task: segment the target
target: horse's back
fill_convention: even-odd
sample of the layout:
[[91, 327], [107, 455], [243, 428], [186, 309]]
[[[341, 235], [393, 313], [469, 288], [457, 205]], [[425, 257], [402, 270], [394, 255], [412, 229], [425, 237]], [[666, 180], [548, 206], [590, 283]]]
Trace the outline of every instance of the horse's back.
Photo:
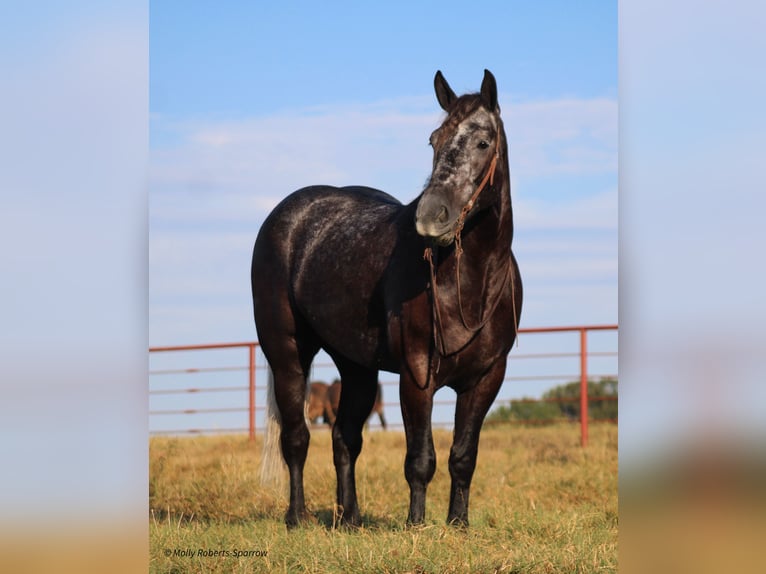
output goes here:
[[289, 195], [276, 206], [263, 223], [255, 244], [253, 266], [276, 258], [288, 265], [294, 264], [296, 258], [313, 253], [316, 247], [322, 243], [326, 245], [326, 250], [336, 248], [344, 250], [350, 246], [336, 245], [332, 242], [335, 236], [352, 235], [358, 240], [364, 240], [366, 236], [388, 223], [402, 207], [401, 203], [392, 196], [380, 190], [362, 186], [336, 187], [319, 185], [302, 188]]
[[295, 226], [318, 220], [328, 223], [334, 219], [351, 215], [347, 210], [354, 209], [373, 209], [381, 207], [400, 207], [401, 203], [392, 196], [380, 190], [372, 188], [360, 186], [337, 187], [322, 185], [316, 185], [302, 188], [285, 197], [273, 210], [264, 223], [264, 227], [268, 227], [274, 219]]
[[370, 310], [380, 307], [373, 299], [397, 236], [397, 215], [401, 212], [402, 204], [390, 195], [376, 189], [360, 186], [339, 188], [328, 186], [311, 186], [294, 192], [277, 205], [261, 227], [253, 254], [252, 279], [257, 327], [265, 332], [275, 320], [285, 319], [275, 312], [290, 314], [289, 322], [299, 315], [318, 336], [323, 345], [363, 357], [363, 362], [372, 361], [377, 351], [385, 319], [381, 308], [380, 317], [370, 317]]

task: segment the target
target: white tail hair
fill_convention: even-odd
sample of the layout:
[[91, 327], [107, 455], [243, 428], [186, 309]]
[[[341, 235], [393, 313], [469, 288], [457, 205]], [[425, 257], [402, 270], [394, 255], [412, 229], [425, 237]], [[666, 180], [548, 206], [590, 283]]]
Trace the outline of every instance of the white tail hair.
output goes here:
[[[268, 372], [267, 393], [265, 419], [265, 433], [261, 464], [260, 475], [261, 485], [270, 486], [280, 489], [284, 486], [287, 468], [281, 453], [281, 417], [275, 396], [274, 387], [274, 377], [270, 366]], [[307, 426], [309, 423], [308, 415], [309, 405], [310, 385], [306, 384], [304, 406], [304, 416]]]
[[268, 369], [267, 400], [265, 419], [265, 433], [261, 464], [260, 475], [261, 484], [281, 488], [284, 483], [286, 466], [282, 457], [280, 444], [281, 424], [281, 418], [275, 397], [274, 388], [274, 378], [271, 369]]

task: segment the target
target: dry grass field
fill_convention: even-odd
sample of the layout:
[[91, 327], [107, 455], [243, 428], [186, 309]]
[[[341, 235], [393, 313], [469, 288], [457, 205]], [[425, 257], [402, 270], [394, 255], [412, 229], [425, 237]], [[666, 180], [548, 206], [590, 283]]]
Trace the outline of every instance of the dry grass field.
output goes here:
[[539, 428], [496, 426], [483, 430], [471, 495], [470, 526], [466, 532], [445, 525], [449, 492], [448, 454], [452, 436], [449, 431], [434, 431], [438, 470], [428, 490], [425, 526], [414, 528], [405, 527], [409, 494], [403, 471], [405, 444], [403, 432], [368, 432], [357, 467], [357, 487], [364, 525], [358, 532], [335, 528], [334, 512], [335, 482], [329, 431], [313, 431], [305, 475], [307, 503], [317, 522], [288, 533], [282, 521], [287, 502], [284, 490], [262, 488], [259, 483], [260, 442], [251, 443], [243, 436], [150, 439], [150, 572], [513, 572], [613, 572], [617, 570], [617, 427], [611, 424], [591, 425], [589, 447], [579, 447], [579, 426], [571, 423]]

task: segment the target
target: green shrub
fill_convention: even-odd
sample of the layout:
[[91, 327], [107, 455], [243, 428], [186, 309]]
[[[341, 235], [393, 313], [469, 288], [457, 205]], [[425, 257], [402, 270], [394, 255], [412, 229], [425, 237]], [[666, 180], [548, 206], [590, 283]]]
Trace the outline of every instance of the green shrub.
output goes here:
[[[543, 393], [541, 400], [526, 398], [511, 401], [509, 405], [502, 405], [490, 412], [486, 419], [486, 423], [493, 424], [504, 422], [524, 422], [540, 424], [549, 424], [563, 419], [575, 421], [580, 419], [580, 381], [576, 381], [555, 387]], [[588, 420], [617, 420], [618, 416], [617, 387], [617, 378], [602, 378], [598, 381], [588, 381]]]

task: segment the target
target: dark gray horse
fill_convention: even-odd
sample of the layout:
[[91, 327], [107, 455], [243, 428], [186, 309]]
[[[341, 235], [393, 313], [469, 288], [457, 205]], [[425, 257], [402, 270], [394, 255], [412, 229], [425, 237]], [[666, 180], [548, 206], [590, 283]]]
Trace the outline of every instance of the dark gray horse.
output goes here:
[[306, 382], [313, 356], [322, 348], [333, 358], [343, 382], [337, 420], [332, 431], [338, 502], [345, 525], [362, 524], [356, 495], [355, 463], [362, 446], [362, 428], [375, 402], [379, 369], [400, 373], [400, 396], [407, 446], [404, 472], [410, 488], [409, 524], [424, 521], [426, 490], [436, 468], [431, 422], [434, 391], [446, 385], [457, 391], [454, 440], [448, 460], [452, 484], [447, 522], [467, 526], [469, 490], [475, 468], [481, 424], [504, 379], [507, 355], [515, 339], [522, 302], [521, 279], [511, 248], [513, 228], [507, 148], [494, 77], [486, 69], [480, 92], [457, 97], [439, 71], [434, 81], [437, 100], [448, 116], [429, 139], [434, 151], [432, 175], [423, 193], [407, 206], [381, 191], [365, 187], [309, 186], [286, 197], [265, 220], [255, 244], [252, 266], [252, 288], [258, 339], [273, 372], [272, 415], [281, 419], [280, 445], [290, 476], [290, 499], [285, 521], [290, 528], [306, 517], [302, 472], [310, 440], [304, 414]]

